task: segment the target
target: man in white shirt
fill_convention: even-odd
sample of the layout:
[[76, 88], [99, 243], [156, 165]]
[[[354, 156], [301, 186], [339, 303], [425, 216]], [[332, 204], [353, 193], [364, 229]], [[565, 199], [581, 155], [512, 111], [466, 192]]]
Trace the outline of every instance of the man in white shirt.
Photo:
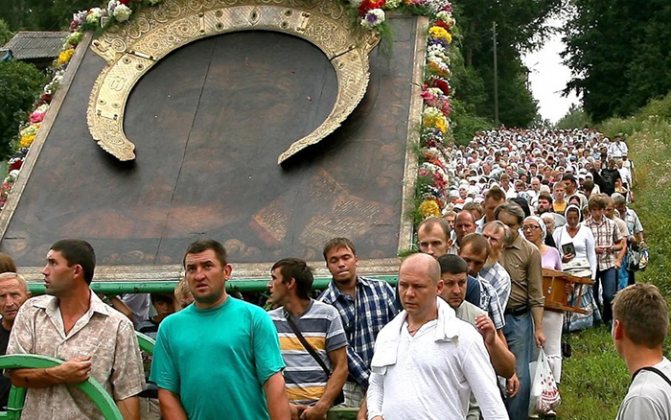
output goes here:
[[485, 419], [508, 419], [507, 415], [496, 384], [495, 374], [488, 357], [481, 335], [470, 325], [456, 318], [454, 310], [438, 296], [443, 288], [438, 261], [426, 254], [413, 254], [402, 263], [399, 273], [399, 291], [404, 310], [379, 332], [371, 365], [370, 385], [367, 393], [368, 419], [385, 420], [416, 418], [464, 418], [467, 414], [469, 395], [473, 391]]
[[617, 420], [631, 420], [646, 419], [667, 420], [671, 419], [671, 363], [663, 354], [663, 344], [667, 334], [669, 325], [668, 307], [664, 298], [655, 285], [639, 283], [625, 288], [616, 295], [613, 304], [613, 318], [612, 337], [616, 350], [624, 360], [632, 377], [632, 381], [627, 394], [618, 411]]

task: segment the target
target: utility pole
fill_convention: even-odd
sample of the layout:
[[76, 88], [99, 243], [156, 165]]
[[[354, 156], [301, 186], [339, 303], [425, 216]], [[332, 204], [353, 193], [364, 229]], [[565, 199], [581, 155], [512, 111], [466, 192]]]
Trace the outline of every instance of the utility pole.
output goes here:
[[497, 51], [497, 41], [496, 22], [494, 21], [492, 26], [493, 38], [493, 62], [494, 84], [494, 114], [495, 124], [498, 128], [499, 124], [499, 114], [498, 91], [498, 74]]

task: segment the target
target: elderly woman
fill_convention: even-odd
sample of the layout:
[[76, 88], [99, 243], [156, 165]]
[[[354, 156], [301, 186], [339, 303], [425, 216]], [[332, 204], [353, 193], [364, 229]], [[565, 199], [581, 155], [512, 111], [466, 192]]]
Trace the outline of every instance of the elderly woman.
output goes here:
[[[595, 241], [591, 229], [581, 224], [582, 214], [578, 206], [571, 205], [565, 210], [566, 225], [555, 230], [553, 237], [562, 258], [562, 270], [577, 276], [595, 279], [597, 267], [595, 248]], [[590, 286], [583, 286], [580, 307], [588, 311], [587, 315], [574, 314], [570, 316], [568, 327], [570, 331], [576, 331], [592, 326], [592, 312], [598, 310], [595, 304]]]
[[[564, 315], [563, 311], [556, 311], [546, 307], [543, 316], [543, 329], [546, 339], [544, 349], [554, 377], [557, 384], [559, 384], [561, 379], [561, 337], [564, 320]], [[536, 216], [530, 216], [525, 219], [522, 225], [523, 232], [526, 239], [534, 244], [539, 249], [542, 259], [541, 261], [542, 267], [555, 270], [561, 270], [562, 265], [560, 255], [556, 248], [548, 246], [544, 243], [547, 232], [545, 225], [542, 219]]]

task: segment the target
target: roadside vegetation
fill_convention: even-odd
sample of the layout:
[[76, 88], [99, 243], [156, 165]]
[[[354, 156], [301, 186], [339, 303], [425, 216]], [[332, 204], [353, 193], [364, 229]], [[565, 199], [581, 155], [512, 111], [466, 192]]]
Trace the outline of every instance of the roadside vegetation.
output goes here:
[[[631, 207], [636, 210], [644, 227], [646, 240], [650, 251], [650, 262], [646, 271], [637, 273], [637, 282], [648, 282], [657, 285], [671, 303], [671, 226], [671, 137], [671, 93], [664, 98], [653, 100], [629, 118], [610, 118], [596, 127], [610, 137], [621, 132], [626, 134], [631, 157], [635, 167], [635, 202]], [[571, 335], [570, 340], [573, 350], [572, 357], [564, 360], [564, 368], [560, 390], [563, 401], [557, 412], [560, 419], [585, 420], [614, 419], [619, 405], [627, 390], [630, 380], [630, 376], [624, 364], [615, 351], [608, 330], [602, 327]], [[665, 353], [667, 358], [671, 358], [671, 344], [667, 338]]]

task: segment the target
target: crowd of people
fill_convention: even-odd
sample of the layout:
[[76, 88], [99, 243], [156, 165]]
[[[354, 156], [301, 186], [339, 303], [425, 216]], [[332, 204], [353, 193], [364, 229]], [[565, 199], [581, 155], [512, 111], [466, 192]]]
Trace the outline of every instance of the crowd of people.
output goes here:
[[[668, 310], [664, 299], [653, 285], [635, 284], [634, 267], [626, 259], [646, 245], [638, 215], [626, 205], [633, 201], [631, 167], [622, 138], [610, 140], [593, 131], [550, 132], [535, 130], [499, 130], [478, 134], [469, 146], [453, 150], [455, 187], [444, 215], [424, 219], [417, 228], [417, 252], [401, 261], [396, 289], [386, 282], [360, 275], [355, 243], [345, 237], [333, 238], [324, 245], [323, 258], [332, 280], [318, 296], [314, 294], [312, 268], [300, 258], [283, 258], [269, 268], [269, 310], [228, 294], [225, 285], [234, 270], [221, 243], [209, 239], [192, 242], [184, 254], [185, 276], [172, 294], [130, 295], [101, 299], [90, 289], [96, 258], [91, 244], [80, 240], [60, 240], [49, 249], [44, 274], [47, 295], [32, 298], [10, 257], [0, 258], [0, 310], [6, 354], [42, 354], [65, 360], [60, 366], [46, 369], [13, 369], [7, 374], [13, 383], [28, 388], [23, 414], [32, 418], [100, 418], [98, 409], [71, 385], [93, 377], [107, 389], [126, 419], [152, 414], [152, 403], [145, 413], [140, 401], [157, 399], [155, 415], [165, 419], [323, 419], [334, 404], [358, 409], [358, 419], [525, 419], [539, 416], [530, 402], [531, 384], [529, 365], [541, 347], [547, 355], [555, 382], [561, 384], [561, 332], [602, 324], [611, 328], [615, 346], [634, 378], [619, 412], [618, 419], [670, 418], [671, 394], [664, 379], [671, 376], [671, 364], [661, 351], [668, 328]], [[543, 288], [543, 268], [594, 280], [594, 288], [578, 284], [565, 287], [573, 306], [585, 309], [587, 315], [571, 316], [547, 306]], [[147, 379], [133, 328], [157, 339]]]

